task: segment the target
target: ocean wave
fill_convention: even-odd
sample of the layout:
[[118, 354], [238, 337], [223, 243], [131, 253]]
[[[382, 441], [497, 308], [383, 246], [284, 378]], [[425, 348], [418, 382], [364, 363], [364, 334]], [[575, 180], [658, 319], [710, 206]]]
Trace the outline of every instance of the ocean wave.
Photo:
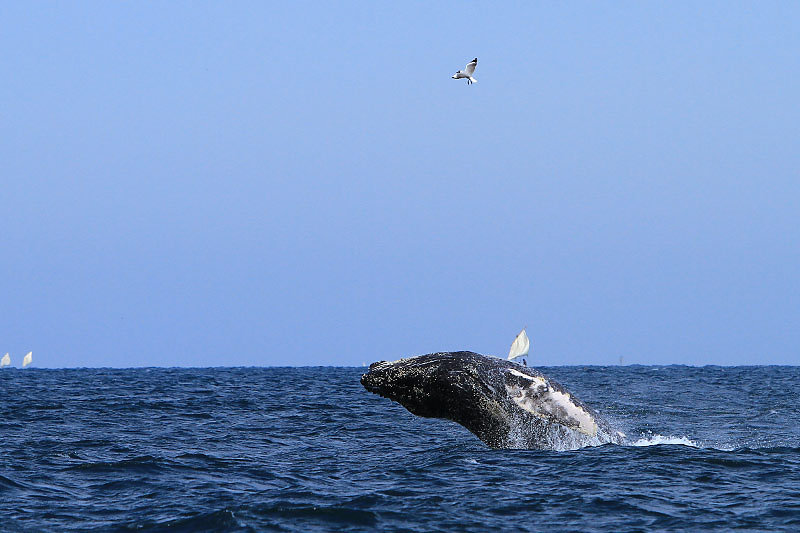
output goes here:
[[147, 455], [116, 461], [107, 461], [85, 462], [65, 467], [65, 470], [72, 470], [94, 472], [146, 473], [152, 473], [159, 472], [170, 463], [168, 460]]
[[119, 530], [146, 531], [159, 531], [163, 530], [174, 531], [184, 531], [188, 532], [197, 531], [226, 531], [240, 527], [240, 525], [235, 516], [233, 511], [225, 509], [215, 511], [202, 513], [156, 521], [150, 520], [129, 522], [120, 526]]
[[17, 489], [23, 489], [27, 487], [7, 477], [0, 475], [0, 493], [6, 490]]

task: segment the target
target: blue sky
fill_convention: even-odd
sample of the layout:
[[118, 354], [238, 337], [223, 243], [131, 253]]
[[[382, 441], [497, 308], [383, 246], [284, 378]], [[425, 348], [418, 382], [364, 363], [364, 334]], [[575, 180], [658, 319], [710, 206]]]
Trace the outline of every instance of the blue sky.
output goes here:
[[[1, 251], [0, 352], [11, 351], [16, 366], [29, 349], [40, 367], [117, 366], [349, 365], [459, 348], [503, 355], [519, 329], [526, 325], [535, 346], [531, 364], [669, 364], [800, 364], [800, 107], [800, 5], [788, 2], [449, 3], [190, 2], [7, 2], [0, 5], [3, 82], [0, 86]], [[479, 59], [473, 87], [449, 77], [476, 55]]]

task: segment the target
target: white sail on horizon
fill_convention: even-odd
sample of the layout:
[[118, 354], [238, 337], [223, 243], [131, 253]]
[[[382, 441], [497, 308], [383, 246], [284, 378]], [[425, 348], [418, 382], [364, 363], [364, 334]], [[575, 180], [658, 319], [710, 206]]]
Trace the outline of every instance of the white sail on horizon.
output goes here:
[[512, 360], [519, 357], [527, 355], [529, 353], [530, 343], [529, 339], [526, 333], [526, 329], [524, 327], [514, 340], [510, 348], [508, 356], [508, 360]]
[[11, 362], [10, 359], [9, 353], [6, 353], [0, 360], [0, 368], [7, 366], [9, 366]]
[[22, 366], [23, 368], [31, 364], [32, 360], [32, 352], [28, 352], [25, 356], [23, 360]]

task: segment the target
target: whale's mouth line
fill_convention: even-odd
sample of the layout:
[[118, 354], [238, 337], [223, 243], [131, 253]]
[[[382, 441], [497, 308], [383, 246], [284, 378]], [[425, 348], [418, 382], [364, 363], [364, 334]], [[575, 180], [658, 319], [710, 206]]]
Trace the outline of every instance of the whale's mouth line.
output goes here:
[[387, 397], [384, 393], [383, 389], [380, 385], [373, 382], [369, 378], [369, 373], [361, 375], [361, 383], [364, 388], [368, 391], [372, 393], [377, 394], [382, 397]]
[[380, 375], [376, 376], [374, 372], [370, 371], [362, 375], [361, 380], [361, 384], [367, 391], [380, 396], [403, 404], [403, 400], [408, 395], [409, 391], [408, 387], [389, 381], [387, 381], [385, 377]]

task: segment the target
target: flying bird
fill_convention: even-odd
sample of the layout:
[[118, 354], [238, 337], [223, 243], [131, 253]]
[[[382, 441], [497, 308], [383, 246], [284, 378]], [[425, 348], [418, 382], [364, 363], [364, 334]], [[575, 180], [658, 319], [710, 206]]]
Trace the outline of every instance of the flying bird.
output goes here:
[[472, 75], [474, 72], [477, 65], [477, 58], [475, 58], [469, 63], [468, 63], [463, 71], [461, 70], [457, 71], [452, 77], [454, 79], [459, 79], [466, 78], [468, 85], [476, 82]]

